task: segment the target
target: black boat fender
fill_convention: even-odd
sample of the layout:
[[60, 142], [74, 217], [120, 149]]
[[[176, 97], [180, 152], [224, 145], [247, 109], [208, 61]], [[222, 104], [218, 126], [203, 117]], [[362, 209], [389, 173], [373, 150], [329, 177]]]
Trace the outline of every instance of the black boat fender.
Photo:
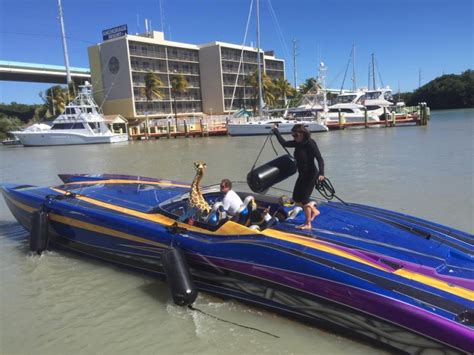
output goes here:
[[45, 204], [38, 210], [33, 212], [32, 217], [30, 234], [29, 241], [29, 246], [31, 251], [35, 252], [39, 255], [48, 248], [49, 240], [48, 230], [49, 228], [48, 213]]
[[297, 170], [297, 166], [294, 158], [287, 154], [280, 156], [273, 160], [257, 168], [253, 168], [247, 175], [247, 183], [251, 190], [257, 193], [261, 193], [267, 190], [274, 185], [286, 179], [295, 174]]
[[162, 263], [173, 299], [175, 304], [181, 306], [186, 306], [192, 304], [195, 300], [198, 294], [197, 290], [192, 279], [187, 263], [182, 251], [178, 248], [173, 247], [163, 252], [161, 257]]

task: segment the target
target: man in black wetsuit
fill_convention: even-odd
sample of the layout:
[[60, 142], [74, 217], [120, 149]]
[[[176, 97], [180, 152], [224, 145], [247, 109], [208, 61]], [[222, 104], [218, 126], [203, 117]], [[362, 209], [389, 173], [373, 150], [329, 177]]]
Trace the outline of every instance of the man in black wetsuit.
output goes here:
[[[313, 191], [317, 180], [324, 180], [324, 162], [316, 142], [310, 136], [310, 132], [301, 124], [296, 124], [292, 129], [292, 135], [294, 140], [290, 141], [286, 141], [281, 135], [277, 127], [274, 127], [272, 131], [276, 136], [282, 146], [295, 148], [294, 157], [296, 161], [299, 174], [293, 190], [293, 200], [303, 206], [305, 217], [305, 223], [297, 228], [302, 229], [311, 229], [311, 221], [320, 213], [309, 200], [310, 196]], [[318, 161], [319, 171], [315, 164], [314, 159]]]

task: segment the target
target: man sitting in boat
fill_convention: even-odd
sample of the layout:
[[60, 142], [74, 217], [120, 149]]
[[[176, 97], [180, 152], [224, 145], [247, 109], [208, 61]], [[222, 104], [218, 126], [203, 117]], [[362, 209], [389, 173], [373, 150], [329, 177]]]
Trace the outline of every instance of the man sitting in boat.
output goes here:
[[229, 217], [235, 216], [242, 211], [240, 211], [241, 207], [243, 204], [242, 200], [236, 192], [232, 190], [232, 182], [228, 179], [223, 179], [220, 184], [220, 191], [224, 196], [222, 200], [223, 208]]

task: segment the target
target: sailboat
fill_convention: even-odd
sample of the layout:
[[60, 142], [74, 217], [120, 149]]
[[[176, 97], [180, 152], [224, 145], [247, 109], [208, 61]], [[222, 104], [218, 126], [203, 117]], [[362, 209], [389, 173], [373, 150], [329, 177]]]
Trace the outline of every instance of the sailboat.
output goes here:
[[276, 124], [278, 127], [281, 134], [290, 134], [292, 129], [295, 124], [301, 124], [311, 132], [324, 132], [329, 130], [322, 120], [299, 120], [295, 119], [289, 120], [282, 117], [265, 117], [263, 107], [264, 105], [263, 100], [262, 85], [261, 60], [260, 53], [262, 53], [260, 46], [260, 33], [259, 10], [259, 0], [256, 1], [257, 47], [258, 54], [257, 56], [258, 78], [258, 98], [259, 102], [258, 117], [246, 120], [230, 120], [227, 125], [228, 135], [234, 136], [267, 135]]

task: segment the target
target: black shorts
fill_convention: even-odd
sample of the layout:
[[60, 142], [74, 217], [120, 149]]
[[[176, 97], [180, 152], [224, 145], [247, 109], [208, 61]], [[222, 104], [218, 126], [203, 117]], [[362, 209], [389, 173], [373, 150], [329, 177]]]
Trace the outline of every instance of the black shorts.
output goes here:
[[309, 174], [301, 175], [301, 173], [298, 177], [294, 187], [293, 194], [293, 200], [298, 203], [304, 205], [310, 202], [310, 197], [313, 192], [317, 178], [317, 174]]

